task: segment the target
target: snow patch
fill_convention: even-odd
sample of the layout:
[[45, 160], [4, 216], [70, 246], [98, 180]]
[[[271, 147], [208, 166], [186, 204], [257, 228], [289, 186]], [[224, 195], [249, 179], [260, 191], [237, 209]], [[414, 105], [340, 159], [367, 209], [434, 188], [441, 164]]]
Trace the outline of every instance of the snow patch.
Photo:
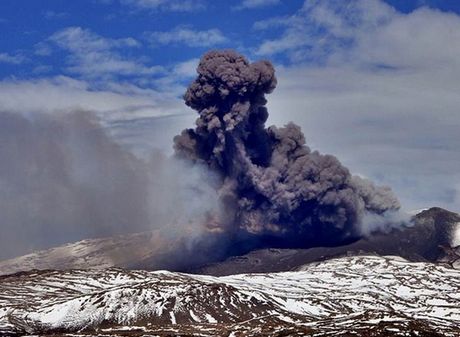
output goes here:
[[414, 216], [419, 214], [424, 211], [426, 211], [430, 208], [420, 208], [422, 209], [417, 209], [409, 211], [408, 210], [408, 214], [412, 215]]
[[217, 323], [217, 321], [214, 317], [207, 313], [206, 312], [205, 316], [209, 323]]
[[189, 310], [190, 315], [192, 319], [196, 322], [201, 322], [200, 318], [194, 314], [193, 310]]
[[453, 231], [452, 235], [452, 239], [451, 243], [452, 247], [455, 247], [460, 246], [460, 222], [457, 222]]
[[174, 312], [169, 312], [171, 320], [171, 322], [173, 325], [177, 324], [176, 319]]
[[412, 263], [396, 257], [356, 256], [335, 259], [303, 266], [301, 271], [260, 274], [245, 274], [222, 277], [214, 277], [166, 272], [128, 271], [113, 268], [102, 271], [92, 270], [52, 271], [43, 274], [33, 273], [0, 282], [0, 336], [6, 328], [12, 331], [11, 322], [18, 322], [20, 328], [26, 325], [32, 334], [36, 327], [77, 330], [86, 327], [96, 327], [103, 321], [110, 321], [118, 325], [134, 326], [139, 324], [139, 319], [151, 322], [170, 322], [177, 325], [188, 324], [192, 321], [209, 324], [236, 322], [242, 326], [249, 322], [266, 322], [275, 318], [285, 322], [306, 321], [311, 327], [333, 317], [336, 326], [352, 325], [365, 311], [367, 324], [380, 321], [385, 317], [390, 321], [418, 318], [426, 320], [437, 329], [443, 329], [439, 324], [460, 325], [460, 271], [429, 263]]

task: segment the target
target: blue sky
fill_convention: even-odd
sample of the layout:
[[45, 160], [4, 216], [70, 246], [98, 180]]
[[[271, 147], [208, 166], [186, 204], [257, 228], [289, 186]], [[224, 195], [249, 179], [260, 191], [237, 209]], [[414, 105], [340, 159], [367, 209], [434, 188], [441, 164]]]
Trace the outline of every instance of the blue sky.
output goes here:
[[453, 0], [369, 0], [341, 1], [279, 0], [203, 1], [151, 0], [99, 0], [65, 1], [2, 0], [0, 4], [0, 108], [26, 115], [41, 113], [59, 114], [76, 108], [95, 111], [108, 131], [123, 145], [141, 156], [155, 148], [171, 152], [171, 138], [182, 129], [193, 125], [194, 113], [184, 106], [180, 97], [191, 80], [200, 55], [211, 48], [234, 48], [251, 59], [268, 58], [275, 64], [279, 81], [278, 89], [269, 97], [270, 123], [283, 124], [293, 120], [301, 126], [311, 147], [335, 155], [356, 173], [393, 187], [407, 209], [437, 205], [460, 211], [460, 121], [458, 88], [460, 84], [460, 2]]
[[[0, 3], [0, 25], [2, 32], [0, 43], [0, 77], [5, 78], [14, 78], [19, 79], [66, 74], [76, 77], [83, 77], [79, 71], [70, 69], [73, 63], [69, 50], [64, 44], [70, 44], [70, 36], [61, 36], [60, 40], [56, 36], [70, 29], [80, 29], [81, 39], [85, 35], [93, 39], [119, 41], [119, 45], [108, 48], [121, 60], [146, 67], [170, 67], [197, 57], [210, 48], [235, 48], [254, 58], [258, 57], [257, 48], [265, 41], [276, 38], [283, 30], [282, 25], [273, 25], [268, 29], [257, 29], [258, 24], [277, 18], [282, 19], [295, 14], [304, 5], [302, 0], [282, 1], [278, 0], [219, 1], [104, 0], [63, 1], [59, 0], [34, 1], [28, 0], [5, 0]], [[409, 13], [424, 6], [448, 12], [460, 13], [460, 2], [453, 0], [436, 1], [404, 0], [388, 0], [386, 2], [402, 13]], [[134, 79], [135, 74], [114, 70], [111, 75], [124, 79]], [[289, 59], [281, 52], [269, 57], [281, 63], [289, 63]], [[127, 41], [123, 44], [121, 39], [131, 39], [132, 45]], [[354, 1], [342, 1], [351, 5]], [[161, 74], [151, 72], [155, 77]]]
[[0, 6], [3, 37], [0, 43], [0, 51], [11, 56], [11, 62], [2, 62], [1, 77], [13, 76], [19, 78], [68, 73], [68, 51], [58, 45], [52, 35], [69, 28], [79, 28], [96, 38], [117, 40], [127, 38], [137, 40], [133, 46], [123, 45], [113, 48], [120, 58], [132, 60], [150, 66], [170, 66], [199, 56], [210, 47], [229, 48], [237, 48], [243, 50], [251, 50], [265, 38], [271, 35], [266, 31], [254, 31], [253, 26], [254, 22], [275, 16], [291, 15], [303, 4], [297, 0], [257, 6], [251, 9], [238, 9], [238, 2], [177, 1], [177, 8], [172, 5], [170, 1], [109, 1], [90, 0], [86, 1], [1, 1]]

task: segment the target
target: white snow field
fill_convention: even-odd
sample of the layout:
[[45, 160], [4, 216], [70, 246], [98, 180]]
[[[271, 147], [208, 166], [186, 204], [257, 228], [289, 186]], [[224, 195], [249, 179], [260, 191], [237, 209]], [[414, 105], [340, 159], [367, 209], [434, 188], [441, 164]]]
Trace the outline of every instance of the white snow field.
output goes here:
[[40, 271], [4, 276], [0, 279], [0, 334], [39, 334], [63, 332], [97, 335], [110, 331], [114, 334], [121, 331], [154, 332], [158, 335], [165, 331], [171, 332], [198, 331], [204, 335], [223, 335], [238, 332], [245, 336], [257, 330], [262, 336], [264, 329], [274, 332], [292, 328], [300, 335], [318, 331], [357, 331], [385, 324], [385, 331], [397, 335], [414, 326], [440, 331], [447, 336], [460, 336], [460, 271], [434, 264], [409, 262], [397, 257], [358, 256], [340, 258], [302, 266], [299, 271], [261, 274], [247, 274], [219, 277], [183, 274], [164, 271], [128, 271], [114, 268], [102, 270]]

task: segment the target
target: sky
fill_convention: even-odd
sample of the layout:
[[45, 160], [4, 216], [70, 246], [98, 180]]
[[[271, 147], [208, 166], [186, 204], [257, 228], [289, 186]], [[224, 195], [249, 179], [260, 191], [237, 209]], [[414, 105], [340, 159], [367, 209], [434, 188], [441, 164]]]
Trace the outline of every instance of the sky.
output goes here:
[[54, 0], [1, 0], [0, 6], [0, 110], [31, 118], [36, 114], [59, 116], [74, 110], [90, 110], [97, 115], [104, 128], [120, 144], [139, 156], [147, 156], [156, 149], [172, 154], [172, 138], [184, 128], [193, 126], [196, 114], [184, 105], [181, 97], [193, 77], [200, 56], [210, 49], [232, 48], [242, 53], [251, 60], [268, 59], [275, 65], [278, 82], [277, 90], [267, 97], [270, 116], [268, 124], [284, 125], [291, 120], [300, 125], [310, 148], [337, 156], [352, 172], [393, 188], [407, 210], [438, 206], [460, 212], [460, 2], [455, 0], [355, 0], [345, 1], [323, 0], [239, 0], [235, 1], [187, 0], [89, 0], [74, 1]]

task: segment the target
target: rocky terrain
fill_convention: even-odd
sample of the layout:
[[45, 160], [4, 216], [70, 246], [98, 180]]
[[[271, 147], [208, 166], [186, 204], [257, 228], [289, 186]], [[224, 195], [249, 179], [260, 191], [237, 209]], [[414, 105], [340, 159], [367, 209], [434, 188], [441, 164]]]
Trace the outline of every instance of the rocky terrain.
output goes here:
[[414, 263], [395, 257], [358, 256], [341, 258], [305, 265], [292, 272], [257, 274], [244, 274], [222, 277], [183, 274], [164, 271], [128, 271], [120, 269], [55, 271], [35, 271], [0, 277], [0, 334], [11, 335], [37, 334], [44, 335], [114, 336], [173, 335], [206, 336], [283, 336], [287, 335], [382, 336], [460, 336], [460, 271], [425, 262]]

